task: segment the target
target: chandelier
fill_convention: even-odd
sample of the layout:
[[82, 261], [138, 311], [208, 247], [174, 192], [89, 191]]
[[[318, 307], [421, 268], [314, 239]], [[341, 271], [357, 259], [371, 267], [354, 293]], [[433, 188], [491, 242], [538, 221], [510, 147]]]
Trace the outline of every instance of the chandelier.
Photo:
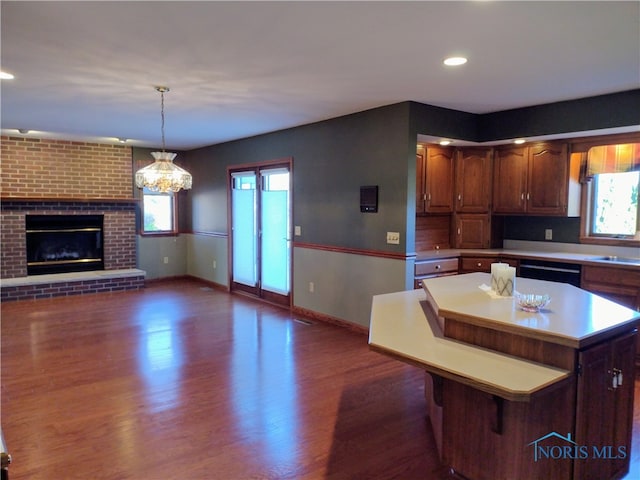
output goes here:
[[191, 189], [192, 185], [192, 177], [190, 173], [173, 163], [173, 160], [177, 154], [165, 151], [164, 112], [164, 93], [169, 91], [168, 87], [158, 86], [154, 88], [161, 94], [161, 119], [162, 151], [150, 153], [156, 161], [151, 164], [137, 171], [135, 175], [135, 181], [138, 188], [146, 188], [154, 192], [177, 192], [182, 189]]

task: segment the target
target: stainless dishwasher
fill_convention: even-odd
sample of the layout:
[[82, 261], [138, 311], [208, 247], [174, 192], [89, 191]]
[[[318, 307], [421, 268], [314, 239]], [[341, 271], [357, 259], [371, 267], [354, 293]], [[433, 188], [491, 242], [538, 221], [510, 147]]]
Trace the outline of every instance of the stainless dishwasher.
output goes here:
[[521, 260], [519, 267], [519, 277], [528, 278], [565, 283], [580, 287], [581, 269], [581, 265], [569, 263], [561, 262], [537, 260]]

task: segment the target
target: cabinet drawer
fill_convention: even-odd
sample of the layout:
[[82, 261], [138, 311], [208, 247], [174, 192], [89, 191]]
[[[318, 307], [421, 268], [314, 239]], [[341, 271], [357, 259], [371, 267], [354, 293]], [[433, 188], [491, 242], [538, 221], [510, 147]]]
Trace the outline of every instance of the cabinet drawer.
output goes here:
[[640, 271], [635, 270], [607, 267], [588, 266], [586, 264], [582, 269], [582, 281], [587, 283], [610, 284], [618, 286], [626, 286], [638, 288], [640, 285]]
[[458, 258], [447, 258], [449, 259], [433, 260], [418, 262], [415, 265], [415, 276], [421, 276], [455, 272], [457, 274], [458, 266]]
[[461, 272], [485, 272], [489, 273], [491, 270], [491, 264], [498, 261], [498, 260], [494, 258], [478, 257], [462, 257], [460, 260], [460, 267]]

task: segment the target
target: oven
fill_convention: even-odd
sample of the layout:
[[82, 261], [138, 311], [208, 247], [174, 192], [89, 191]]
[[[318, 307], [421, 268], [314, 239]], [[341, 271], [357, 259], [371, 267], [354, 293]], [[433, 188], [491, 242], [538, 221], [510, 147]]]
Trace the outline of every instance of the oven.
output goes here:
[[527, 278], [550, 281], [565, 283], [580, 287], [581, 271], [581, 265], [562, 262], [535, 260], [521, 260], [519, 267], [519, 276], [523, 278]]

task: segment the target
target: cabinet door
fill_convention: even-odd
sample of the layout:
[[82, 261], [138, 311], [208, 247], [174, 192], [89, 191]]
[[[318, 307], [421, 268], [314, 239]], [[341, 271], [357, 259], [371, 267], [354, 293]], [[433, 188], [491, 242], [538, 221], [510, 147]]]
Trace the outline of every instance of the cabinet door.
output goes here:
[[448, 213], [453, 211], [453, 194], [454, 168], [453, 149], [434, 146], [427, 146], [426, 153], [426, 192], [427, 196], [426, 205], [426, 212], [431, 213]]
[[[581, 367], [581, 373], [578, 377], [578, 387], [576, 421], [576, 432], [574, 440], [578, 445], [583, 445], [590, 449], [595, 445], [610, 445], [610, 441], [613, 437], [613, 397], [612, 378], [610, 370], [610, 343], [604, 343], [579, 353], [579, 363]], [[596, 479], [610, 479], [608, 466], [609, 460], [594, 459], [591, 450], [587, 459], [575, 459], [574, 464], [574, 480], [591, 478]]]
[[456, 230], [455, 235], [455, 248], [489, 248], [490, 244], [490, 218], [489, 214], [456, 214], [455, 217]]
[[[587, 349], [579, 353], [579, 363], [582, 369], [578, 379], [578, 386], [575, 441], [579, 445], [586, 446], [588, 450], [588, 457], [574, 460], [574, 480], [595, 478], [600, 479], [620, 478], [628, 471], [631, 449], [631, 434], [633, 423], [634, 382], [635, 376], [634, 364], [636, 335], [634, 331], [602, 344]], [[600, 456], [605, 455], [605, 458], [599, 458], [594, 449], [598, 450]]]
[[426, 155], [426, 149], [424, 145], [417, 145], [416, 164], [416, 213], [425, 213], [426, 201], [425, 167]]
[[454, 200], [456, 212], [469, 213], [489, 213], [491, 195], [491, 173], [492, 149], [472, 148], [462, 148], [457, 151], [455, 166], [455, 189]]
[[528, 160], [526, 147], [512, 147], [510, 148], [496, 149], [494, 156], [494, 163], [493, 168], [494, 172], [493, 191], [493, 213], [525, 213], [525, 202]]
[[615, 417], [612, 422], [614, 426], [613, 439], [611, 444], [616, 450], [620, 445], [627, 448], [622, 456], [620, 451], [613, 452], [618, 458], [611, 460], [611, 478], [621, 478], [628, 469], [631, 452], [631, 445], [633, 410], [634, 399], [635, 361], [637, 336], [635, 332], [621, 338], [615, 342], [612, 357], [612, 366], [622, 382], [618, 382], [617, 388], [615, 389], [613, 411]]
[[545, 143], [529, 146], [528, 186], [526, 196], [528, 213], [550, 215], [561, 215], [565, 213], [567, 206], [567, 192], [569, 177], [569, 160], [567, 152], [567, 145], [563, 143]]

